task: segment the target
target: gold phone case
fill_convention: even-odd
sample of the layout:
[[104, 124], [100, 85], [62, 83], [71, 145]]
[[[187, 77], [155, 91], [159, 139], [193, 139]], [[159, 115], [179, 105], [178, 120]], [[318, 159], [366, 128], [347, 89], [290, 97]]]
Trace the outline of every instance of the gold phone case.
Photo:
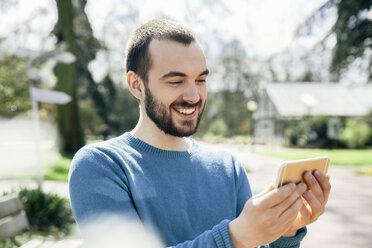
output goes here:
[[303, 175], [305, 171], [313, 172], [314, 170], [318, 170], [322, 172], [322, 173], [326, 175], [329, 165], [330, 160], [329, 157], [317, 157], [317, 158], [289, 161], [283, 162], [279, 168], [279, 171], [276, 179], [275, 186], [276, 188], [284, 185], [287, 183], [292, 182], [296, 183], [303, 182]]

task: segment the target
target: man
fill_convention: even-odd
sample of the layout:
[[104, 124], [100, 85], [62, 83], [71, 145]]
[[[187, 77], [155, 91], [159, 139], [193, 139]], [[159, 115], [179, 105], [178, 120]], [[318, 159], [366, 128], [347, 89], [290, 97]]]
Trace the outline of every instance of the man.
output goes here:
[[237, 160], [225, 152], [212, 150], [199, 144], [187, 137], [195, 133], [202, 115], [207, 96], [206, 81], [209, 72], [204, 54], [198, 42], [190, 30], [174, 22], [165, 20], [154, 20], [142, 26], [134, 32], [128, 43], [126, 55], [127, 82], [131, 93], [140, 101], [140, 117], [137, 125], [132, 131], [105, 142], [86, 146], [75, 155], [70, 172], [69, 181], [72, 207], [75, 218], [83, 234], [85, 226], [103, 213], [111, 213], [118, 214], [136, 223], [141, 223], [146, 229], [158, 234], [166, 246], [185, 247], [255, 247], [267, 244], [267, 247], [298, 247], [306, 232], [305, 226], [315, 221], [323, 212], [330, 190], [328, 178], [320, 172], [305, 174], [306, 183], [296, 185], [292, 183], [275, 190], [272, 185], [263, 192], [253, 197], [245, 171]]

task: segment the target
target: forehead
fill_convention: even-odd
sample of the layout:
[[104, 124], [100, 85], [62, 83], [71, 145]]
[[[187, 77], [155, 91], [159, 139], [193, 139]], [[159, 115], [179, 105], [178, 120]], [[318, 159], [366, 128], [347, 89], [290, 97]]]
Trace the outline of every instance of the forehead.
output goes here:
[[150, 41], [149, 47], [150, 55], [151, 53], [152, 66], [149, 73], [163, 74], [169, 71], [177, 71], [182, 72], [188, 75], [196, 73], [195, 74], [203, 72], [207, 68], [206, 63], [206, 59], [203, 51], [200, 46], [197, 42], [192, 42], [188, 45], [174, 41], [166, 40], [155, 40]]

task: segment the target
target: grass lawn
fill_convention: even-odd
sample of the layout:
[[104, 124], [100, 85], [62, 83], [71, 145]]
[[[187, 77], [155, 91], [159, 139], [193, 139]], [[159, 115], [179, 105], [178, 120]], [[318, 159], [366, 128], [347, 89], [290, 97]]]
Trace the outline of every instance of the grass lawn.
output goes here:
[[[44, 171], [44, 179], [48, 180], [63, 181], [67, 182], [68, 180], [68, 174], [71, 162], [72, 159], [74, 154], [69, 154], [61, 155], [61, 154], [57, 152], [51, 156], [50, 157], [46, 162], [46, 163]], [[87, 144], [95, 143], [103, 140], [96, 139], [98, 140], [89, 140], [88, 139]]]
[[73, 155], [62, 155], [58, 153], [56, 153], [47, 163], [44, 173], [44, 179], [48, 180], [65, 181], [67, 182], [68, 178], [68, 173], [71, 162]]
[[[329, 156], [331, 160], [331, 165], [338, 165], [359, 166], [368, 165], [367, 167], [358, 169], [357, 173], [368, 175], [372, 175], [372, 149], [359, 150], [341, 149], [328, 150], [324, 149], [283, 149], [279, 151], [269, 152], [257, 152], [258, 154], [286, 159], [287, 160], [292, 160], [309, 158], [323, 156]], [[73, 155], [60, 155], [58, 152], [47, 161], [44, 172], [44, 177], [46, 180], [67, 181], [68, 179], [68, 173], [71, 162]], [[247, 171], [248, 174], [251, 171]]]
[[[63, 181], [67, 182], [68, 180], [68, 174], [72, 158], [73, 158], [73, 154], [69, 154], [61, 155], [60, 153], [56, 152], [53, 154], [47, 159], [44, 171], [44, 179], [48, 180]], [[88, 140], [87, 144], [95, 143], [103, 140]]]
[[329, 156], [331, 161], [331, 165], [349, 165], [353, 166], [372, 165], [372, 149], [359, 150], [343, 149], [325, 150], [327, 149], [284, 149], [280, 151], [270, 152], [259, 152], [259, 154], [291, 160], [302, 159], [314, 157], [325, 156]]

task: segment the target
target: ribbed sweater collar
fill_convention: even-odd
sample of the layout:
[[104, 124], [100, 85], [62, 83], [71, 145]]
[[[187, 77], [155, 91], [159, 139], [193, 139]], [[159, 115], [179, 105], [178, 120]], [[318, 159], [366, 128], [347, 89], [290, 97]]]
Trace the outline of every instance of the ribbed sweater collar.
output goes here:
[[154, 155], [158, 157], [171, 158], [175, 158], [190, 157], [197, 149], [197, 145], [193, 139], [189, 138], [191, 142], [191, 146], [188, 150], [182, 151], [177, 151], [165, 150], [152, 146], [137, 138], [128, 132], [125, 132], [121, 137], [124, 139], [126, 144], [142, 153], [146, 153]]

